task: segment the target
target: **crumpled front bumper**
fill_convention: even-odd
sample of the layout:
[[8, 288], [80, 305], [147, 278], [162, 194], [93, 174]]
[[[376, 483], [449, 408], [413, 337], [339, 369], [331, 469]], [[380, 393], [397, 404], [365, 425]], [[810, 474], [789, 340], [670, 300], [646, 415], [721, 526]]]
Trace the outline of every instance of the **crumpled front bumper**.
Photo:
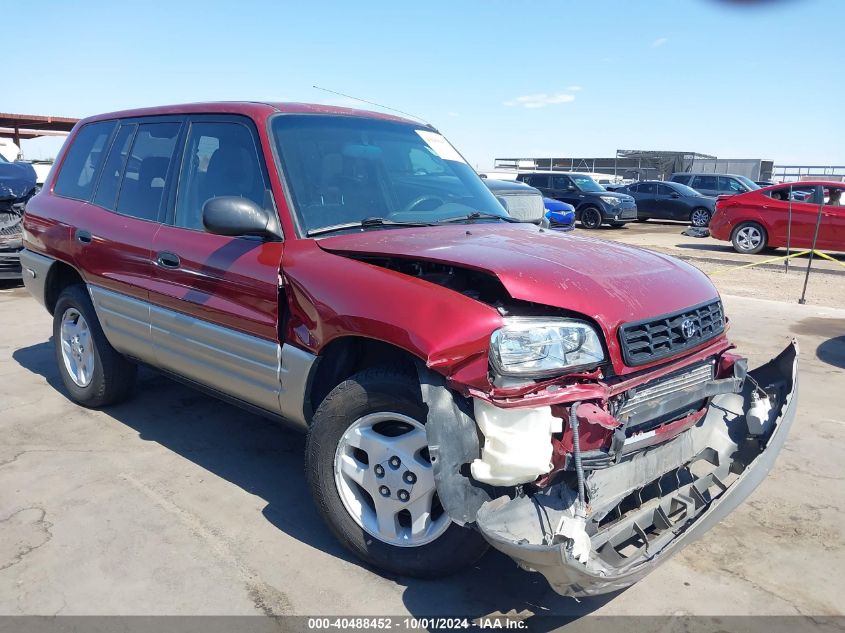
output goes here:
[[[793, 341], [777, 358], [749, 373], [742, 392], [717, 395], [712, 400], [707, 414], [698, 424], [671, 440], [641, 452], [608, 468], [589, 472], [585, 481], [589, 501], [585, 527], [590, 542], [589, 553], [573, 551], [575, 540], [562, 536], [560, 526], [575, 517], [576, 495], [567, 484], [558, 484], [530, 496], [485, 495], [464, 496], [472, 511], [450, 511], [449, 502], [443, 506], [458, 522], [472, 522], [491, 545], [514, 559], [521, 567], [542, 573], [557, 592], [564, 595], [587, 596], [615, 591], [632, 585], [665, 560], [696, 539], [736, 508], [765, 478], [782, 447], [794, 419], [797, 401], [797, 344]], [[750, 432], [744, 416], [750, 405], [756, 382], [773, 398], [769, 416], [756, 436]], [[454, 503], [457, 486], [434, 463], [440, 497]], [[455, 459], [446, 450], [443, 468]], [[436, 431], [429, 441], [439, 447]]]

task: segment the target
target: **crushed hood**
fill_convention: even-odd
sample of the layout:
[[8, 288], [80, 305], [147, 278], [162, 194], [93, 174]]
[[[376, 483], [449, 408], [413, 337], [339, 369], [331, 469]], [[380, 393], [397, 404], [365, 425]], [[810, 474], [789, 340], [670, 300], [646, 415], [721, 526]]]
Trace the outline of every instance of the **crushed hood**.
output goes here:
[[718, 293], [708, 278], [698, 269], [675, 258], [617, 242], [540, 229], [535, 226], [520, 224], [476, 224], [378, 230], [334, 236], [317, 240], [322, 249], [338, 254], [390, 256], [439, 262], [488, 272], [497, 276], [513, 298], [568, 310], [588, 316], [600, 324], [608, 338], [614, 338], [619, 325], [673, 312], [717, 298]]

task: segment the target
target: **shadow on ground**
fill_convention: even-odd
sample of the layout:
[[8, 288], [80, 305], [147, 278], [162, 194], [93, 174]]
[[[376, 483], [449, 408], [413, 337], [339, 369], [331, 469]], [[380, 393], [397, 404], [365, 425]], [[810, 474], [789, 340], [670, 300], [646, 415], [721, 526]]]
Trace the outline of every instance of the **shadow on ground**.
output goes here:
[[[266, 501], [263, 515], [274, 526], [302, 542], [346, 561], [361, 564], [337, 543], [316, 512], [307, 489], [303, 468], [304, 436], [175, 382], [151, 370], [141, 369], [134, 395], [129, 401], [105, 409], [114, 420], [137, 431], [141, 439], [157, 443]], [[521, 570], [508, 558], [492, 550], [478, 564], [455, 576], [435, 581], [427, 581], [389, 576], [404, 588], [403, 599], [408, 610], [415, 616], [452, 615], [475, 617], [513, 612], [545, 616], [532, 623], [531, 629], [542, 630], [555, 628], [595, 610], [614, 596], [578, 601], [560, 596], [551, 589], [541, 575]], [[46, 342], [14, 351], [13, 357], [22, 367], [45, 378], [49, 385], [67, 396], [55, 365], [52, 342]]]

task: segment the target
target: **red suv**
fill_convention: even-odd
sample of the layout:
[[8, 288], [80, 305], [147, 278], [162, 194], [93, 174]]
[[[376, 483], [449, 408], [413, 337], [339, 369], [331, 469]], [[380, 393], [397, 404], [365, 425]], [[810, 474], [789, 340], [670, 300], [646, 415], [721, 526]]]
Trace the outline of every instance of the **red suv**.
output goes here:
[[730, 241], [737, 253], [757, 253], [768, 247], [776, 248], [789, 245], [794, 248], [803, 249], [812, 248], [815, 236], [816, 247], [823, 250], [845, 251], [845, 204], [842, 199], [845, 183], [821, 182], [798, 182], [772, 186], [738, 195], [721, 197], [717, 200], [715, 213], [709, 225], [711, 235], [716, 239]]
[[137, 365], [146, 364], [231, 402], [307, 431], [307, 479], [317, 505], [334, 535], [362, 559], [394, 573], [423, 576], [447, 573], [474, 562], [490, 543], [528, 568], [542, 572], [558, 592], [575, 595], [602, 593], [630, 585], [728, 513], [763, 479], [779, 451], [795, 415], [797, 350], [794, 345], [754, 372], [731, 350], [720, 298], [705, 274], [678, 260], [621, 244], [564, 234], [512, 219], [458, 152], [432, 127], [392, 116], [304, 104], [220, 103], [164, 107], [100, 115], [81, 121], [71, 134], [46, 185], [26, 209], [22, 261], [26, 286], [54, 317], [53, 338], [60, 375], [71, 399], [86, 407], [104, 407], [130, 395]]

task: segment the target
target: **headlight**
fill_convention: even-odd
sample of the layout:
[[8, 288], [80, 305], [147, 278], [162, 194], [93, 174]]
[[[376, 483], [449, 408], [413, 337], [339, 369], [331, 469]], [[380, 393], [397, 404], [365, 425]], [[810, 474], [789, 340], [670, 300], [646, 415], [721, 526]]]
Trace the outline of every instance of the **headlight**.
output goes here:
[[604, 361], [604, 354], [598, 333], [586, 322], [567, 319], [515, 318], [506, 321], [506, 325], [493, 333], [490, 345], [490, 360], [496, 372], [504, 376], [541, 377], [594, 366]]
[[610, 205], [615, 206], [621, 203], [622, 199], [614, 196], [600, 196], [601, 200]]

